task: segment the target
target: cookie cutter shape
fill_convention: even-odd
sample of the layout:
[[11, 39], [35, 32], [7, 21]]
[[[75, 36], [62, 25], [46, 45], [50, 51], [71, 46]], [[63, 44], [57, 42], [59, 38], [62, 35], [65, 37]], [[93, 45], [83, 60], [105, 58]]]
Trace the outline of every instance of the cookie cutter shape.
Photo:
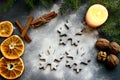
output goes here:
[[64, 57], [64, 55], [60, 53], [60, 55], [58, 52], [57, 54], [55, 50], [51, 48], [51, 45], [48, 50], [44, 53], [45, 52], [42, 52], [39, 54], [40, 58], [40, 69], [46, 69], [49, 64], [51, 70], [57, 70], [58, 65], [59, 67], [59, 63]]
[[59, 33], [60, 39], [59, 44], [66, 45], [67, 41], [71, 40], [69, 41], [71, 41], [71, 45], [73, 45], [77, 46], [80, 41], [80, 38], [79, 38], [82, 34], [82, 29], [80, 28], [76, 28], [73, 26], [68, 26], [68, 22], [67, 24], [64, 24], [64, 26], [58, 28], [57, 31]]
[[85, 58], [84, 56], [86, 52], [85, 51], [83, 47], [79, 47], [79, 48], [72, 50], [70, 50], [66, 51], [67, 57], [68, 58], [66, 62], [66, 67], [73, 68], [73, 70], [77, 73], [79, 73], [82, 69], [82, 67], [80, 66], [87, 65], [90, 61]]

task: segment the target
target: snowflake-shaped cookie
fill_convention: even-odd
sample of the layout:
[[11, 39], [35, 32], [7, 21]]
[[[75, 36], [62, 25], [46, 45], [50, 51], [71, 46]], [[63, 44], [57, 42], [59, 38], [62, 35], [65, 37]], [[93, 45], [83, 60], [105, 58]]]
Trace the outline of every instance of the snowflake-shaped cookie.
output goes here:
[[[59, 33], [60, 37], [60, 42], [58, 43], [65, 45], [66, 45], [67, 41], [70, 40], [71, 41], [71, 45], [73, 45], [77, 46], [80, 40], [80, 38], [79, 38], [82, 34], [82, 29], [81, 28], [77, 28], [68, 24], [67, 22], [65, 25], [64, 23], [64, 26], [58, 28], [57, 32]], [[68, 27], [68, 25], [69, 25], [69, 26]]]
[[74, 70], [78, 73], [82, 70], [81, 67], [82, 66], [87, 65], [90, 61], [91, 60], [87, 60], [84, 56], [86, 52], [85, 51], [83, 47], [80, 47], [75, 50], [70, 50], [66, 51], [67, 57], [68, 58], [66, 62], [66, 66], [72, 68], [74, 69], [72, 70]]
[[60, 61], [61, 61], [62, 58], [63, 60], [64, 55], [63, 54], [59, 54], [55, 52], [55, 50], [50, 47], [49, 48], [45, 53], [43, 52], [41, 52], [39, 56], [40, 56], [40, 62], [41, 60], [40, 65], [40, 69], [44, 69], [49, 65], [51, 70], [56, 70], [58, 66]]

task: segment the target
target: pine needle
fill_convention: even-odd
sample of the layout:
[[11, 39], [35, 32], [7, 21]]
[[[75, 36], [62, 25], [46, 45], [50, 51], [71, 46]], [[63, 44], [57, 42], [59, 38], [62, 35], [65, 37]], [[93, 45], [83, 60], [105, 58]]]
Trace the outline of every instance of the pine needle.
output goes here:
[[36, 0], [25, 0], [26, 5], [31, 9], [34, 9], [36, 5], [35, 1], [36, 3]]
[[81, 0], [64, 0], [64, 3], [62, 4], [60, 10], [59, 8], [59, 13], [62, 15], [66, 13], [66, 14], [71, 12], [72, 11], [78, 10], [78, 9], [80, 6]]
[[51, 8], [54, 3], [54, 1], [52, 0], [40, 0], [41, 5], [46, 8], [49, 9], [47, 8]]
[[15, 0], [6, 0], [8, 1], [4, 4], [0, 10], [0, 12], [4, 12], [8, 10], [9, 8], [13, 6], [13, 4], [17, 1]]

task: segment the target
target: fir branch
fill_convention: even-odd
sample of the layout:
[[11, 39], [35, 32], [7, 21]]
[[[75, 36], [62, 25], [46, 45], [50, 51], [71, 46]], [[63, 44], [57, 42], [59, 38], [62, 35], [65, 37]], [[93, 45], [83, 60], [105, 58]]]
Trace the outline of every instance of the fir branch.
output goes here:
[[9, 8], [13, 6], [13, 4], [17, 1], [15, 0], [6, 0], [8, 1], [4, 4], [0, 10], [0, 12], [4, 12], [8, 10]]
[[68, 13], [72, 11], [78, 10], [78, 9], [80, 6], [81, 0], [64, 0], [64, 3], [62, 4], [60, 10], [59, 8], [59, 13], [62, 15], [66, 13]]
[[36, 0], [25, 0], [25, 2], [29, 8], [30, 8], [34, 9], [36, 5], [35, 1], [36, 3]]
[[48, 8], [52, 7], [53, 3], [54, 5], [54, 0], [40, 0], [40, 4], [44, 7], [48, 9]]
[[[24, 0], [24, 4], [26, 4], [25, 9], [28, 11], [35, 8], [37, 5], [38, 4], [42, 5], [43, 7], [48, 8], [52, 7], [53, 3], [54, 5], [54, 0]], [[1, 12], [5, 11], [4, 12], [8, 10], [10, 7], [14, 5], [14, 3], [18, 0], [8, 0], [5, 4], [4, 6], [2, 6]]]

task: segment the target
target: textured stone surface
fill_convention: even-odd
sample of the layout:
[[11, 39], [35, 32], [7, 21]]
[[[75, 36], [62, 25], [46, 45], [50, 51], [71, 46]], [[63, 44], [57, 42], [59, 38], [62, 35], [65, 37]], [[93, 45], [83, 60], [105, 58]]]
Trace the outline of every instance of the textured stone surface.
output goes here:
[[[56, 71], [51, 71], [49, 68], [49, 67], [44, 70], [39, 70], [40, 63], [39, 56], [39, 55], [42, 49], [43, 52], [45, 52], [47, 48], [48, 49], [50, 45], [56, 50], [56, 53], [63, 52], [70, 49], [72, 50], [77, 47], [73, 46], [72, 47], [69, 41], [68, 41], [66, 46], [59, 45], [59, 34], [57, 33], [57, 29], [61, 26], [63, 26], [67, 19], [71, 21], [74, 28], [76, 28], [78, 27], [82, 29], [84, 27], [83, 22], [84, 24], [84, 18], [86, 10], [86, 8], [85, 10], [86, 4], [81, 4], [80, 9], [72, 14], [67, 15], [69, 16], [61, 17], [59, 16], [54, 19], [47, 24], [43, 26], [36, 29], [34, 29], [31, 27], [28, 32], [28, 33], [32, 39], [32, 42], [30, 43], [25, 43], [25, 49], [26, 49], [23, 56], [22, 57], [25, 63], [25, 70], [21, 77], [17, 79], [20, 80], [115, 80], [113, 79], [119, 80], [120, 76], [119, 77], [120, 71], [120, 65], [117, 66], [116, 69], [112, 70], [109, 70], [105, 68], [106, 67], [96, 62], [97, 51], [96, 50], [94, 46], [95, 43], [98, 37], [98, 35], [96, 31], [95, 30], [84, 32], [80, 38], [80, 41], [78, 45], [84, 46], [85, 52], [86, 52], [84, 56], [91, 59], [91, 61], [87, 66], [83, 67], [83, 70], [79, 73], [77, 74], [72, 70], [66, 67], [65, 67], [64, 63], [65, 64], [67, 59], [66, 58], [60, 62], [58, 67]], [[57, 12], [60, 4], [54, 5], [52, 9], [48, 10], [45, 10], [40, 7], [38, 7], [35, 9], [29, 12], [24, 12], [24, 5], [21, 6], [21, 5], [23, 1], [21, 0], [19, 0], [10, 10], [2, 14], [0, 14], [0, 21], [5, 20], [9, 20], [14, 23], [15, 20], [18, 19], [22, 25], [25, 25], [29, 15], [33, 15], [36, 19], [37, 18], [46, 13], [54, 10]], [[14, 34], [16, 34], [20, 35], [20, 33], [18, 31], [16, 26], [14, 24], [15, 29]], [[1, 41], [4, 39], [0, 39]], [[2, 79], [0, 76], [0, 80]], [[2, 56], [1, 53], [0, 55]]]

